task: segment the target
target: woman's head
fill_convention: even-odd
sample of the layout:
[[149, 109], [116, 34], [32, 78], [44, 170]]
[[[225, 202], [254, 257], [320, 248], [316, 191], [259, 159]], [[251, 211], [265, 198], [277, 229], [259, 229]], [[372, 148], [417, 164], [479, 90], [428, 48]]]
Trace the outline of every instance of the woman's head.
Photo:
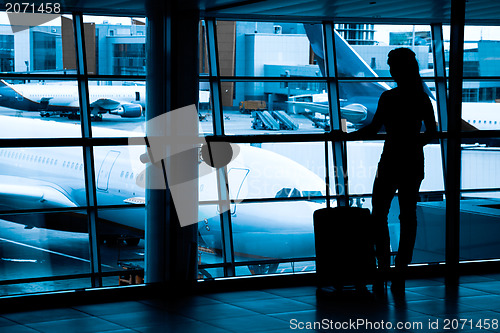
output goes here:
[[387, 62], [390, 67], [390, 71], [391, 75], [398, 85], [398, 86], [405, 85], [421, 85], [422, 83], [419, 72], [419, 68], [415, 53], [408, 48], [397, 48], [390, 51], [388, 55], [388, 60]]

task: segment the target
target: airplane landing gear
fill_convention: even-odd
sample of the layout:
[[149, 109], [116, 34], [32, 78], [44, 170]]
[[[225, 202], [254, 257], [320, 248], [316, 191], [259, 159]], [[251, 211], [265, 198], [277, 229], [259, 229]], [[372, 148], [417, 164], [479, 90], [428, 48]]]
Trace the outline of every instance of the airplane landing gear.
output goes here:
[[47, 118], [51, 117], [51, 116], [56, 114], [55, 112], [45, 111], [40, 111], [40, 115], [43, 119], [43, 117], [47, 117]]
[[91, 121], [102, 121], [103, 119], [103, 118], [102, 114], [91, 114]]

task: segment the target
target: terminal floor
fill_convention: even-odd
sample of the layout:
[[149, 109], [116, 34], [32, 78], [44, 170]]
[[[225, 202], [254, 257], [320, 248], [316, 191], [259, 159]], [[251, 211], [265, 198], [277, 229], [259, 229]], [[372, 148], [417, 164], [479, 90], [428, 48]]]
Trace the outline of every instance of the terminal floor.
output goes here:
[[[386, 297], [378, 298], [356, 296], [349, 293], [326, 298], [317, 298], [315, 288], [311, 286], [206, 294], [174, 300], [147, 299], [143, 300], [94, 304], [34, 311], [0, 314], [0, 332], [186, 332], [273, 332], [312, 331], [306, 328], [315, 328], [320, 331], [373, 332], [500, 332], [500, 274], [462, 276], [458, 288], [447, 289], [442, 279], [408, 280], [404, 297], [395, 297], [389, 289]], [[396, 330], [398, 324], [408, 329]], [[354, 321], [361, 326], [352, 326]]]

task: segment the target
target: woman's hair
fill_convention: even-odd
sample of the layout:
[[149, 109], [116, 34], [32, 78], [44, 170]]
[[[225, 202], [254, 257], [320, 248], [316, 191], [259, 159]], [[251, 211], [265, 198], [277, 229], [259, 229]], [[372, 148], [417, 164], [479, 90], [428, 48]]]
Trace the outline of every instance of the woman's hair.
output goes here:
[[415, 53], [411, 49], [402, 47], [394, 49], [389, 52], [387, 62], [390, 67], [404, 75], [405, 81], [413, 83], [419, 88], [423, 88], [423, 83], [419, 71], [419, 67]]

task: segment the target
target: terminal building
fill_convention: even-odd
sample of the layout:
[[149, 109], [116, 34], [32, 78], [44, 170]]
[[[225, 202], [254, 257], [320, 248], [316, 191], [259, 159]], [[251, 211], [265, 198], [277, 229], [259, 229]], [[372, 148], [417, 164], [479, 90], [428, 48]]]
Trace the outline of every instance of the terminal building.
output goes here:
[[[358, 332], [382, 329], [414, 332], [446, 330], [456, 324], [451, 318], [463, 318], [466, 327], [498, 331], [500, 306], [500, 174], [500, 61], [500, 5], [491, 0], [377, 1], [298, 0], [292, 3], [279, 1], [106, 2], [85, 1], [61, 7], [60, 15], [20, 14], [5, 13], [0, 29], [0, 307], [0, 327], [8, 331], [192, 331], [221, 332], [348, 329], [343, 324], [355, 321]], [[342, 288], [334, 281], [343, 274], [342, 259], [356, 252], [360, 241], [356, 237], [339, 252], [336, 239], [354, 220], [331, 221], [340, 234], [320, 235], [315, 231], [314, 213], [321, 209], [348, 206], [372, 211], [373, 186], [387, 134], [384, 130], [354, 138], [349, 134], [372, 123], [382, 94], [396, 87], [386, 60], [391, 49], [408, 47], [415, 53], [426, 93], [433, 108], [437, 131], [424, 147], [425, 177], [420, 186], [416, 207], [418, 226], [412, 261], [406, 272], [406, 289], [392, 292], [390, 282], [400, 276], [395, 264], [401, 236], [399, 193], [394, 196], [389, 213], [390, 265], [383, 275], [358, 274], [369, 278]], [[318, 243], [324, 235], [329, 242], [326, 264], [329, 276], [322, 275]], [[401, 106], [401, 119], [413, 106], [409, 100]], [[388, 281], [377, 291], [375, 284], [381, 280]]]

